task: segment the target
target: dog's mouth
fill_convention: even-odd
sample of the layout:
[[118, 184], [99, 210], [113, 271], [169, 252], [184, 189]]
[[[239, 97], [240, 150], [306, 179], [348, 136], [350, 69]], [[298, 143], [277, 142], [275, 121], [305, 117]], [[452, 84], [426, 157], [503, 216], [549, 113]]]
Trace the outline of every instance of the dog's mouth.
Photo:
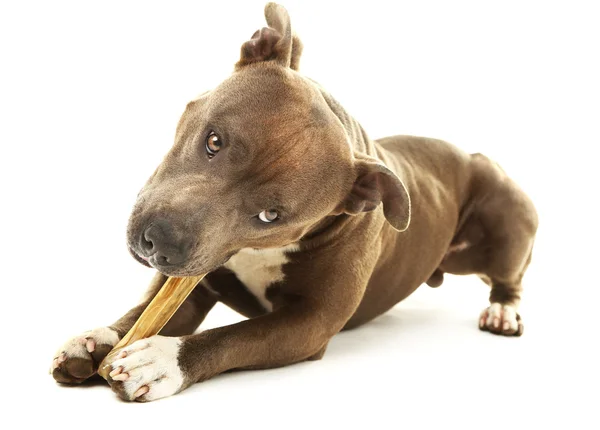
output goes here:
[[[170, 269], [165, 267], [158, 267], [153, 264], [151, 258], [146, 257], [141, 255], [137, 253], [133, 247], [127, 246], [129, 251], [136, 261], [149, 268], [153, 268], [169, 276], [198, 276], [194, 274], [183, 273], [177, 270]], [[235, 252], [231, 252], [221, 261], [210, 268], [210, 270], [203, 271], [202, 273], [206, 273], [208, 271], [213, 271], [222, 266], [229, 261], [231, 257], [235, 254]], [[167, 273], [172, 272], [174, 273]]]
[[153, 267], [150, 263], [147, 257], [144, 257], [140, 255], [130, 246], [128, 246], [128, 249], [130, 253], [134, 258], [137, 261], [143, 265], [147, 267], [151, 268]]

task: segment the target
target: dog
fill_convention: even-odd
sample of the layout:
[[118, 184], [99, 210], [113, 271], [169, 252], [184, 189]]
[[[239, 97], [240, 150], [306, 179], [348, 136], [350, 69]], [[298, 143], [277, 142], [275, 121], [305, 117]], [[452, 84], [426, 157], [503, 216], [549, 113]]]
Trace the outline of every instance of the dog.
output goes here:
[[[95, 374], [100, 361], [128, 331], [169, 276], [192, 276], [208, 273], [159, 334], [126, 347], [112, 366], [108, 382], [121, 399], [146, 402], [176, 394], [193, 384], [233, 369], [264, 369], [322, 358], [331, 338], [340, 331], [357, 327], [384, 313], [425, 283], [434, 288], [442, 285], [444, 274], [477, 274], [491, 287], [490, 304], [479, 316], [479, 328], [498, 335], [521, 336], [524, 327], [518, 311], [523, 275], [530, 262], [538, 221], [533, 202], [497, 164], [481, 154], [468, 154], [441, 140], [410, 136], [395, 136], [372, 141], [357, 121], [321, 86], [298, 72], [303, 45], [292, 30], [288, 14], [282, 6], [270, 2], [264, 9], [267, 24], [243, 44], [233, 74], [214, 89], [189, 102], [178, 124], [174, 145], [139, 193], [127, 226], [128, 249], [139, 263], [157, 270], [144, 299], [112, 325], [84, 333], [63, 344], [52, 361], [51, 373], [58, 383], [79, 384]], [[217, 301], [249, 318], [239, 323], [193, 334]]]

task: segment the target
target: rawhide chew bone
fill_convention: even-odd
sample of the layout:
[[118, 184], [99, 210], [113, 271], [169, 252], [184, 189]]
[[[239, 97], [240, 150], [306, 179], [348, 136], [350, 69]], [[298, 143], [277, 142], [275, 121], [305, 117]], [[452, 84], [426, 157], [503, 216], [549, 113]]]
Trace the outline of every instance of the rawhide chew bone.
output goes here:
[[169, 277], [154, 298], [148, 305], [137, 321], [125, 336], [120, 340], [99, 365], [98, 374], [106, 380], [111, 370], [111, 364], [120, 350], [125, 347], [141, 339], [157, 335], [182, 304], [197, 284], [202, 280], [205, 275], [200, 276], [179, 278], [180, 277]]

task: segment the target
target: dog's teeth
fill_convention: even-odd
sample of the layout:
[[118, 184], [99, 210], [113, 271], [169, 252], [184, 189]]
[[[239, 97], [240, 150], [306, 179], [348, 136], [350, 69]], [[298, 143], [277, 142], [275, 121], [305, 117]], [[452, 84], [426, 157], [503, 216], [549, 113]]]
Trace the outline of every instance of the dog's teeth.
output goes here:
[[149, 392], [149, 387], [147, 386], [141, 386], [134, 394], [134, 398], [137, 398]]
[[66, 357], [64, 353], [62, 353], [62, 354], [58, 356], [56, 360], [57, 360], [58, 364], [60, 364], [64, 362], [65, 360], [66, 362]]
[[89, 353], [90, 353], [94, 352], [95, 348], [95, 341], [92, 339], [88, 339], [86, 343], [86, 348]]

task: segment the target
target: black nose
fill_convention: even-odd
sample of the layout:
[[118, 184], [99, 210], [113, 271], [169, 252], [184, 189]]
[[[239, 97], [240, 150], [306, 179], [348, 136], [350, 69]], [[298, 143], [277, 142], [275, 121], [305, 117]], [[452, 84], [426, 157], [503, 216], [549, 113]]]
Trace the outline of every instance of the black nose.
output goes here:
[[141, 247], [143, 252], [147, 257], [154, 256], [156, 263], [162, 266], [176, 265], [182, 263], [187, 258], [188, 248], [182, 240], [178, 239], [179, 236], [171, 223], [163, 219], [159, 219], [152, 222], [142, 234], [141, 241]]

